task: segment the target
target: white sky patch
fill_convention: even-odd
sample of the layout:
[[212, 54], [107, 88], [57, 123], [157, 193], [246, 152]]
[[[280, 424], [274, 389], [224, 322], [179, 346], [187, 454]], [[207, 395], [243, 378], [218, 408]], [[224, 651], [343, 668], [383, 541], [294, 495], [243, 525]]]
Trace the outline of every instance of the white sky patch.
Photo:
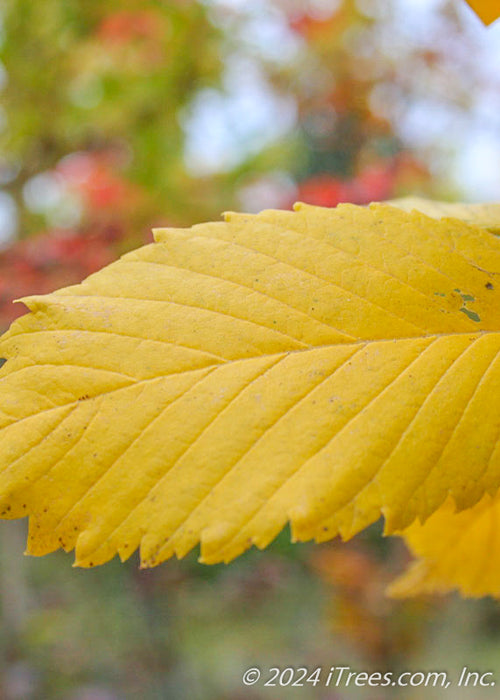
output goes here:
[[51, 172], [43, 172], [29, 179], [23, 189], [23, 196], [27, 206], [32, 211], [46, 216], [50, 226], [70, 227], [78, 224], [82, 215], [82, 206], [76, 197], [71, 195], [63, 178]]
[[[479, 129], [474, 132], [470, 132], [457, 157], [456, 169], [451, 174], [454, 181], [464, 189], [465, 197], [468, 201], [500, 201], [500, 140], [490, 135], [487, 131]], [[466, 188], [462, 187], [466, 182]]]
[[60, 179], [51, 173], [47, 172], [34, 176], [28, 180], [23, 189], [23, 194], [26, 204], [31, 211], [38, 213], [44, 213], [53, 208], [58, 206], [64, 198], [65, 194], [65, 188]]
[[250, 156], [286, 134], [294, 126], [296, 119], [295, 101], [291, 98], [278, 95], [265, 81], [256, 63], [242, 57], [234, 56], [228, 63], [225, 79], [225, 91], [206, 89], [200, 92], [185, 115], [183, 121], [187, 139], [185, 158], [188, 169], [194, 174], [207, 174], [229, 170]]
[[16, 235], [18, 218], [17, 208], [13, 198], [9, 194], [0, 191], [0, 247], [2, 247], [9, 243]]
[[241, 41], [245, 41], [248, 46], [255, 49], [264, 60], [270, 60], [276, 63], [287, 63], [296, 56], [303, 42], [298, 36], [291, 32], [282, 15], [275, 13], [267, 13], [261, 17], [251, 17], [245, 25], [245, 32], [240, 34]]
[[411, 143], [415, 148], [420, 149], [426, 148], [437, 141], [441, 140], [442, 144], [457, 144], [463, 137], [467, 137], [467, 124], [459, 110], [429, 98], [420, 100], [412, 104], [401, 118], [399, 130], [405, 141]]
[[239, 193], [239, 197], [243, 210], [250, 213], [256, 213], [264, 209], [275, 208], [277, 205], [284, 206], [288, 205], [296, 199], [296, 188], [295, 184], [288, 173], [279, 171], [275, 171], [259, 178], [241, 188]]

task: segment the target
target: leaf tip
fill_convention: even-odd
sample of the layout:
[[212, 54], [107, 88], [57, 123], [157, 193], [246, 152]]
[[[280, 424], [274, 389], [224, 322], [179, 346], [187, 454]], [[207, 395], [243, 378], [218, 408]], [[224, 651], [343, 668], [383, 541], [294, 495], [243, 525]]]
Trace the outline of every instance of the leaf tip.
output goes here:
[[423, 592], [422, 585], [427, 572], [423, 561], [416, 561], [411, 563], [407, 569], [390, 584], [387, 587], [385, 592], [387, 597], [394, 599], [402, 599], [411, 597]]
[[48, 303], [45, 299], [45, 295], [34, 295], [30, 296], [23, 297], [13, 300], [13, 303], [21, 303], [25, 305], [30, 311], [35, 313], [38, 311], [46, 309], [48, 307]]
[[159, 227], [157, 228], [153, 228], [152, 231], [153, 238], [155, 243], [160, 243], [164, 241], [166, 237], [166, 233], [168, 229], [164, 227]]
[[[385, 593], [388, 598], [397, 599], [405, 599], [421, 595], [432, 596], [438, 594], [443, 595], [451, 592], [453, 587], [435, 578], [429, 569], [428, 562], [424, 559], [413, 561], [403, 573], [387, 586]], [[457, 590], [461, 587], [456, 586]]]

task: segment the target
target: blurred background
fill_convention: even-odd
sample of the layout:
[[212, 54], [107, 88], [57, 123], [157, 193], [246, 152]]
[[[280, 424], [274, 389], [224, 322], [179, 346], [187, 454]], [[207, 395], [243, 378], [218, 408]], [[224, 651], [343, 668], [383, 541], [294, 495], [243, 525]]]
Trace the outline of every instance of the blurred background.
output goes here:
[[[227, 209], [290, 208], [295, 199], [331, 207], [344, 200], [361, 204], [410, 194], [462, 201], [500, 200], [500, 22], [486, 30], [462, 0], [46, 0], [2, 0], [0, 7], [0, 330], [24, 310], [11, 300], [77, 282], [131, 248], [151, 241], [152, 226], [185, 226], [215, 217]], [[24, 558], [24, 523], [2, 523], [0, 530], [0, 698], [7, 700], [130, 700], [229, 700], [291, 697], [291, 688], [244, 688], [240, 678], [246, 667], [346, 665], [362, 670], [445, 670], [458, 676], [463, 666], [500, 672], [500, 607], [491, 600], [465, 601], [453, 596], [398, 602], [385, 598], [384, 587], [410, 559], [399, 540], [382, 540], [378, 524], [348, 544], [290, 545], [287, 531], [265, 552], [251, 551], [229, 566], [201, 566], [194, 555], [145, 572], [138, 570], [138, 559], [93, 570], [71, 569], [72, 556], [60, 553], [41, 559]], [[320, 700], [396, 697], [396, 691], [310, 688], [293, 688], [293, 697]], [[497, 698], [496, 690], [427, 689], [404, 690], [403, 698]]]

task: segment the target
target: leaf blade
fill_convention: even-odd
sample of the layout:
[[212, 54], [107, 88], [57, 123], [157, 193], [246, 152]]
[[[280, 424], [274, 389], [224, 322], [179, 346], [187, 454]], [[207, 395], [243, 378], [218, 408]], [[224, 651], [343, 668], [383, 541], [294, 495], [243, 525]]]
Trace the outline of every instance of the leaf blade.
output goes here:
[[472, 9], [473, 9], [485, 24], [490, 24], [496, 20], [500, 15], [500, 11], [497, 4], [491, 0], [467, 0]]
[[498, 526], [499, 510], [500, 506], [498, 494], [493, 497], [487, 493], [476, 505], [469, 509], [457, 513], [453, 501], [449, 500], [422, 525], [416, 523], [401, 534], [413, 552], [419, 558], [389, 588], [389, 594], [395, 597], [404, 597], [432, 593], [443, 593], [458, 589], [461, 594], [470, 597], [479, 597], [487, 595], [500, 597], [500, 578], [498, 564], [500, 553], [500, 539]]
[[[4, 513], [13, 518], [30, 513], [29, 552], [41, 554], [61, 546], [76, 550], [76, 562], [85, 567], [106, 561], [118, 552], [125, 559], [140, 544], [143, 566], [154, 565], [174, 554], [182, 556], [201, 540], [204, 562], [229, 561], [253, 543], [263, 548], [289, 520], [296, 538], [324, 540], [339, 533], [347, 538], [385, 513], [387, 532], [404, 527], [416, 517], [429, 517], [452, 492], [464, 508], [473, 505], [486, 490], [498, 488], [497, 462], [485, 470], [480, 457], [474, 463], [481, 487], [465, 496], [467, 466], [457, 446], [485, 410], [485, 398], [498, 379], [500, 242], [490, 232], [450, 219], [439, 221], [379, 204], [368, 209], [346, 205], [333, 210], [302, 206], [295, 212], [265, 212], [255, 217], [230, 214], [226, 222], [196, 226], [187, 231], [157, 231], [157, 243], [137, 250], [75, 287], [25, 300], [32, 312], [15, 323], [0, 343], [1, 353], [9, 359], [0, 370], [0, 440], [4, 446], [0, 488]], [[32, 427], [27, 451], [24, 419]]]

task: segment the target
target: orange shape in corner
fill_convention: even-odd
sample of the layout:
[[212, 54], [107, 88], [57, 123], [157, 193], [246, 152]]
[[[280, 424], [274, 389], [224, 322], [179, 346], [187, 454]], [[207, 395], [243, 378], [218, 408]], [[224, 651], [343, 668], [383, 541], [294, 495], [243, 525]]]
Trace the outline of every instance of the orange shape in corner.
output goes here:
[[500, 2], [497, 0], [467, 0], [468, 3], [486, 25], [490, 24], [500, 17]]

